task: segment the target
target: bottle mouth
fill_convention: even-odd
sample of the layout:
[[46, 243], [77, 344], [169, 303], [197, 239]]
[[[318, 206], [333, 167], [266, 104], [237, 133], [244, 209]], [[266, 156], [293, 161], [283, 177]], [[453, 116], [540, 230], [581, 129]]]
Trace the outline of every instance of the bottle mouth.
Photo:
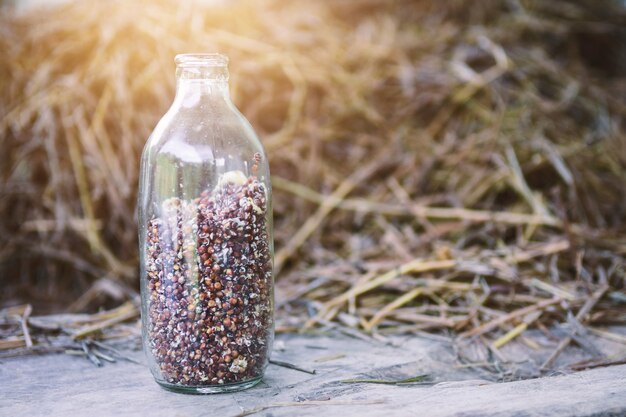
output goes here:
[[226, 55], [218, 53], [196, 53], [192, 54], [179, 54], [175, 56], [175, 62], [178, 67], [210, 67], [221, 66], [226, 67], [228, 64], [228, 58]]

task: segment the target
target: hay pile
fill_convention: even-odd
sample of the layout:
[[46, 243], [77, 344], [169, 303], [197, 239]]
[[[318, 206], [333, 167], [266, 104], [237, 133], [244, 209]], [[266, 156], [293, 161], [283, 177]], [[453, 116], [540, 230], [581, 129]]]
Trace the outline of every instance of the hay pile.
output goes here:
[[589, 326], [626, 322], [624, 259], [626, 255], [626, 90], [624, 46], [626, 14], [619, 1], [492, 1], [482, 2], [375, 1], [333, 2], [244, 2], [214, 6], [171, 1], [136, 1], [80, 2], [18, 16], [5, 11], [0, 19], [0, 179], [0, 270], [3, 305], [30, 301], [40, 313], [69, 306], [74, 311], [118, 305], [138, 288], [135, 204], [139, 154], [147, 137], [172, 100], [174, 89], [173, 56], [178, 53], [219, 51], [229, 55], [233, 99], [261, 136], [270, 156], [274, 182], [278, 321], [280, 330], [318, 323], [383, 333], [445, 328], [471, 337], [488, 333], [501, 344], [530, 327], [561, 322], [570, 310]]

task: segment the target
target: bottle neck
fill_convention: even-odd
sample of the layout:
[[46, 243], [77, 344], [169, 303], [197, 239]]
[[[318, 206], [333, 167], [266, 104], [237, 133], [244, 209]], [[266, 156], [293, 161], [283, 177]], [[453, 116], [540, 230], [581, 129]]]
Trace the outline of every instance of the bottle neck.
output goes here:
[[228, 70], [226, 66], [211, 66], [178, 66], [176, 72], [176, 92], [175, 103], [194, 105], [199, 101], [226, 101], [230, 100], [229, 94], [228, 77]]

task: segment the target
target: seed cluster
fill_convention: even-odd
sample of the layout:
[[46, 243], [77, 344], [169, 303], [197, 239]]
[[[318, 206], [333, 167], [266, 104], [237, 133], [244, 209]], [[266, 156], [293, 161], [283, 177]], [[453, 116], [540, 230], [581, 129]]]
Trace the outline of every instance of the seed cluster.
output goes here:
[[266, 221], [267, 199], [265, 186], [254, 176], [247, 177], [238, 170], [223, 175], [218, 185], [211, 191], [205, 191], [193, 201], [186, 201], [176, 198], [170, 199], [162, 205], [161, 215], [150, 220], [147, 226], [145, 261], [149, 298], [147, 331], [149, 348], [164, 379], [170, 383], [192, 386], [237, 383], [261, 376], [266, 362], [272, 335], [272, 270], [271, 251]]

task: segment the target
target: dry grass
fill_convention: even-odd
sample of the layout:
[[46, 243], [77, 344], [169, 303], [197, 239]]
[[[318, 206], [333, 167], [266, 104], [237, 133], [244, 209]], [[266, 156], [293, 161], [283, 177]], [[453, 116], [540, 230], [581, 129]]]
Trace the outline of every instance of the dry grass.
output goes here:
[[[626, 89], [624, 47], [626, 14], [617, 1], [494, 1], [480, 2], [374, 1], [332, 2], [243, 2], [213, 8], [177, 2], [83, 2], [17, 17], [5, 12], [0, 18], [0, 178], [0, 274], [3, 278], [2, 304], [30, 301], [39, 313], [70, 305], [68, 311], [92, 311], [102, 306], [113, 307], [132, 297], [137, 286], [137, 249], [134, 211], [139, 155], [143, 143], [173, 97], [173, 56], [180, 52], [219, 51], [231, 56], [231, 91], [237, 104], [260, 133], [270, 156], [274, 179], [278, 322], [280, 331], [318, 324], [381, 334], [428, 330], [452, 331], [467, 337], [486, 335], [495, 350], [530, 327], [564, 321], [569, 311], [583, 324], [596, 326], [626, 322], [625, 286], [626, 228]], [[18, 314], [16, 324], [28, 321]]]

